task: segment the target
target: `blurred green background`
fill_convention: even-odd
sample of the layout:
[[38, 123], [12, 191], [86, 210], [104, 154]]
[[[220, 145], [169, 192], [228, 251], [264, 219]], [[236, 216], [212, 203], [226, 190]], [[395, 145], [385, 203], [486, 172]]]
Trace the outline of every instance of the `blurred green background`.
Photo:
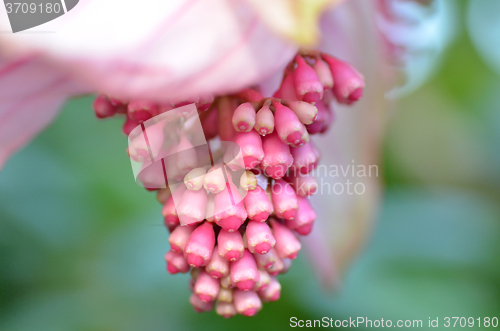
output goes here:
[[425, 327], [428, 318], [451, 316], [475, 317], [500, 316], [500, 92], [500, 76], [494, 74], [483, 62], [462, 26], [456, 40], [444, 55], [443, 64], [427, 84], [411, 95], [397, 102], [386, 137], [384, 150], [385, 196], [374, 235], [363, 253], [346, 274], [341, 290], [335, 293], [326, 292], [319, 286], [302, 254], [287, 275], [280, 276], [283, 286], [282, 298], [277, 302], [267, 304], [257, 316], [250, 319], [240, 316], [226, 320], [214, 314], [195, 314], [188, 302], [187, 275], [167, 275], [162, 255], [168, 250], [167, 233], [161, 222], [160, 206], [152, 195], [135, 185], [125, 150], [127, 141], [120, 133], [121, 120], [96, 121], [91, 110], [92, 99], [88, 97], [71, 101], [54, 124], [27, 147], [13, 157], [0, 174], [0, 330], [230, 330], [287, 329], [291, 315], [301, 319], [318, 319], [324, 316], [340, 319], [361, 316], [373, 319], [422, 319]]

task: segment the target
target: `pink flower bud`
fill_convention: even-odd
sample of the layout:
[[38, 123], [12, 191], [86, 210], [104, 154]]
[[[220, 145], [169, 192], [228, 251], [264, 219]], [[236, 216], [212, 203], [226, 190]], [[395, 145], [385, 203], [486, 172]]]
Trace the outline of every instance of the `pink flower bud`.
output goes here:
[[207, 194], [205, 190], [186, 190], [182, 196], [182, 198], [176, 209], [181, 225], [189, 225], [195, 223], [202, 222], [205, 218], [205, 210], [207, 202]]
[[323, 102], [318, 102], [316, 105], [318, 111], [315, 119], [312, 124], [306, 125], [307, 130], [310, 134], [314, 134], [318, 133], [325, 132], [330, 122], [329, 121], [330, 116], [328, 108]]
[[155, 116], [159, 113], [157, 105], [151, 102], [147, 101], [137, 100], [133, 100], [128, 104], [127, 113], [129, 117], [136, 121], [140, 123], [146, 121]]
[[221, 286], [219, 292], [217, 299], [220, 302], [232, 302], [233, 300], [233, 289], [229, 288], [226, 288]]
[[106, 95], [101, 94], [97, 96], [97, 97], [94, 101], [93, 106], [95, 113], [96, 117], [101, 119], [114, 116], [116, 112], [116, 107], [114, 106]]
[[320, 81], [318, 76], [313, 68], [307, 64], [303, 58], [299, 54], [295, 58], [297, 65], [294, 71], [294, 80], [296, 93], [298, 97], [302, 100], [310, 103], [314, 103], [321, 99], [323, 95], [323, 86]]
[[261, 168], [271, 177], [275, 179], [281, 178], [285, 175], [288, 168], [293, 162], [293, 158], [290, 152], [290, 147], [282, 142], [277, 133], [273, 131], [273, 133], [266, 136], [262, 138], [263, 144], [263, 148], [265, 155], [261, 163]]
[[138, 126], [140, 125], [140, 123], [128, 117], [127, 117], [122, 128], [122, 132], [127, 136]]
[[243, 256], [244, 250], [244, 245], [242, 237], [239, 231], [229, 232], [223, 229], [221, 229], [218, 235], [218, 251], [221, 257], [222, 257], [228, 261], [235, 261], [239, 259]]
[[336, 98], [339, 103], [350, 104], [358, 100], [362, 97], [364, 85], [365, 85], [363, 76], [351, 65], [334, 57], [324, 53], [321, 54], [324, 61], [329, 65], [334, 82], [332, 90]]
[[234, 293], [234, 304], [236, 309], [238, 313], [247, 316], [252, 316], [256, 315], [258, 311], [262, 310], [262, 304], [259, 297], [255, 291], [243, 291], [235, 288]]
[[188, 262], [190, 266], [194, 267], [198, 267], [205, 266], [209, 262], [212, 255], [215, 243], [215, 235], [212, 224], [208, 222], [204, 222], [194, 230], [190, 237], [188, 242], [184, 250], [184, 255]]
[[219, 254], [218, 247], [219, 246], [215, 246], [212, 255], [210, 262], [207, 265], [205, 269], [212, 277], [216, 278], [220, 278], [229, 274], [229, 262]]
[[273, 211], [273, 206], [266, 193], [258, 184], [253, 191], [248, 191], [244, 199], [244, 202], [246, 210], [250, 219], [257, 222], [264, 222], [269, 216]]
[[312, 124], [316, 118], [318, 111], [317, 107], [316, 106], [306, 102], [302, 101], [293, 101], [288, 103], [289, 108], [293, 111], [300, 121], [302, 123], [306, 125]]
[[271, 225], [273, 230], [273, 234], [276, 240], [275, 248], [280, 258], [287, 258], [294, 259], [297, 257], [298, 253], [301, 248], [300, 242], [291, 230], [277, 221], [272, 218]]
[[266, 270], [258, 269], [259, 275], [259, 281], [255, 284], [254, 291], [258, 292], [268, 287], [271, 281], [271, 277]]
[[319, 80], [323, 86], [325, 90], [330, 89], [332, 88], [334, 84], [334, 80], [333, 79], [332, 74], [328, 65], [318, 57], [313, 67], [314, 70], [318, 76]]
[[297, 195], [302, 196], [309, 196], [315, 194], [317, 190], [318, 186], [317, 180], [310, 174], [302, 174], [291, 171], [289, 176], [284, 178], [287, 182], [291, 184], [295, 191]]
[[162, 213], [164, 217], [164, 222], [167, 227], [175, 226], [180, 224], [178, 216], [176, 210], [174, 201], [173, 196], [170, 196], [164, 206], [162, 210]]
[[257, 185], [257, 179], [255, 175], [255, 174], [250, 171], [246, 171], [241, 175], [240, 180], [240, 185], [244, 190], [249, 191], [256, 189]]
[[279, 98], [284, 99], [289, 101], [293, 101], [298, 100], [296, 93], [295, 85], [294, 80], [294, 76], [293, 72], [291, 68], [287, 67], [285, 71], [284, 77], [280, 86], [280, 87], [273, 96], [276, 98]]
[[171, 250], [171, 251], [167, 252], [165, 256], [165, 259], [167, 263], [167, 270], [170, 274], [183, 273], [187, 273], [190, 269], [190, 267], [186, 260], [183, 256], [182, 253], [175, 252]]
[[229, 318], [237, 314], [236, 308], [232, 302], [224, 302], [218, 301], [216, 304], [216, 313], [221, 316], [225, 318]]
[[275, 258], [275, 262], [273, 265], [266, 269], [271, 276], [275, 276], [281, 273], [284, 269], [284, 265], [283, 260], [279, 257], [277, 252], [275, 250], [274, 254], [276, 255]]
[[310, 142], [299, 148], [290, 148], [291, 155], [293, 155], [293, 163], [290, 170], [293, 173], [307, 174], [317, 167], [320, 158], [319, 151], [315, 146], [311, 140]]
[[238, 287], [241, 291], [247, 291], [253, 289], [255, 285], [259, 280], [259, 275], [254, 257], [252, 255], [248, 250], [244, 250], [243, 257], [236, 261], [230, 263], [230, 273], [231, 283]]
[[219, 280], [212, 277], [207, 272], [203, 270], [199, 275], [194, 286], [194, 293], [196, 293], [200, 299], [200, 300], [205, 302], [214, 301], [217, 297], [219, 292], [220, 284]]
[[255, 131], [253, 130], [249, 132], [241, 132], [237, 134], [234, 141], [240, 148], [242, 154], [245, 167], [248, 170], [257, 167], [265, 155], [262, 146], [262, 141], [260, 135]]
[[274, 116], [268, 105], [264, 104], [262, 108], [257, 112], [256, 116], [254, 129], [261, 135], [264, 136], [273, 132], [275, 124], [274, 120]]
[[286, 220], [286, 226], [291, 229], [295, 230], [299, 235], [305, 235], [309, 234], [312, 229], [312, 225], [316, 218], [316, 213], [310, 204], [308, 198], [300, 196], [298, 196], [298, 209], [295, 218], [292, 220]]
[[208, 171], [204, 177], [204, 188], [211, 193], [216, 194], [222, 191], [226, 188], [226, 180], [228, 173], [224, 166], [216, 165], [208, 170]]
[[230, 289], [231, 288], [235, 287], [234, 286], [231, 281], [230, 274], [227, 275], [222, 277], [221, 276], [220, 281], [221, 287]]
[[239, 228], [247, 218], [247, 213], [244, 207], [240, 193], [234, 184], [228, 184], [227, 187], [215, 196], [215, 211], [214, 216], [216, 224], [223, 228], [225, 230], [230, 232], [238, 230]]
[[260, 222], [250, 221], [247, 225], [246, 232], [246, 236], [248, 249], [251, 253], [264, 254], [268, 253], [275, 245], [276, 241], [268, 225], [264, 222]]
[[275, 249], [273, 247], [268, 253], [264, 254], [254, 254], [254, 257], [259, 268], [264, 268], [268, 270], [275, 264], [277, 260], [280, 260]]
[[212, 310], [213, 308], [214, 303], [213, 301], [207, 302], [202, 301], [195, 293], [192, 293], [189, 300], [191, 304], [196, 312], [207, 312]]
[[272, 104], [275, 109], [275, 125], [276, 131], [282, 141], [295, 147], [299, 147], [305, 145], [309, 140], [309, 135], [304, 125], [300, 121], [296, 114], [289, 108], [276, 101], [273, 101]]
[[235, 110], [232, 117], [232, 122], [235, 130], [239, 132], [250, 132], [253, 128], [255, 124], [256, 118], [256, 113], [251, 103], [247, 102], [238, 106]]
[[207, 111], [211, 105], [214, 100], [214, 96], [213, 95], [210, 95], [206, 96], [201, 96], [196, 104], [197, 110], [201, 112]]
[[196, 229], [196, 225], [190, 225], [188, 226], [180, 226], [176, 227], [174, 231], [170, 234], [169, 239], [168, 238], [172, 251], [182, 253], [186, 246], [192, 233]]
[[128, 149], [129, 154], [130, 158], [136, 161], [141, 162], [144, 160], [151, 160], [155, 158], [158, 154], [161, 148], [164, 141], [163, 125], [164, 124], [160, 122], [145, 128], [144, 133], [140, 134], [130, 141]]
[[292, 187], [285, 181], [280, 179], [275, 181], [272, 187], [271, 193], [272, 201], [275, 213], [278, 218], [283, 218], [288, 220], [293, 219], [296, 213], [298, 207], [297, 204], [297, 197]]
[[206, 175], [207, 168], [203, 167], [199, 167], [192, 170], [184, 177], [184, 183], [189, 190], [200, 190], [203, 186], [205, 173]]
[[271, 277], [269, 286], [257, 292], [259, 296], [263, 302], [277, 301], [280, 297], [281, 289], [281, 285], [278, 280], [274, 277]]
[[197, 155], [195, 147], [192, 144], [187, 138], [185, 134], [182, 134], [179, 142], [175, 149], [176, 149], [176, 164], [178, 168], [183, 173], [181, 178], [183, 178], [187, 172], [198, 167]]

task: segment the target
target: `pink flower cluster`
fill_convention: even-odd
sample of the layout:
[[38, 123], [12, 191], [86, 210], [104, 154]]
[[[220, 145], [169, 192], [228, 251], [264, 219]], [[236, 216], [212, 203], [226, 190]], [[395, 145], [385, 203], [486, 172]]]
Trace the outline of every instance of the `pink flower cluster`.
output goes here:
[[[190, 302], [196, 311], [209, 311], [215, 306], [216, 313], [228, 318], [236, 314], [254, 316], [262, 307], [262, 302], [279, 300], [281, 287], [276, 277], [288, 270], [301, 249], [299, 236], [310, 234], [316, 214], [307, 198], [317, 191], [317, 181], [309, 174], [318, 165], [320, 154], [310, 138], [310, 134], [324, 133], [335, 119], [330, 105], [335, 98], [338, 103], [350, 104], [362, 97], [364, 85], [363, 76], [350, 65], [330, 55], [313, 51], [303, 51], [286, 67], [281, 85], [272, 97], [264, 97], [255, 89], [250, 88], [232, 95], [178, 102], [170, 105], [159, 105], [151, 102], [135, 100], [126, 103], [100, 94], [93, 104], [97, 117], [104, 118], [119, 114], [127, 114], [123, 130], [126, 135], [143, 122], [159, 114], [186, 104], [196, 103], [206, 140], [217, 139], [234, 142], [239, 147], [238, 151], [227, 151], [229, 161], [185, 170], [184, 185], [178, 185], [173, 193], [168, 187], [158, 190], [157, 198], [163, 205], [164, 223], [171, 233], [169, 239], [171, 250], [164, 256], [170, 274], [191, 272], [190, 288], [192, 292]], [[244, 167], [239, 178], [235, 178], [232, 160], [239, 158]]]

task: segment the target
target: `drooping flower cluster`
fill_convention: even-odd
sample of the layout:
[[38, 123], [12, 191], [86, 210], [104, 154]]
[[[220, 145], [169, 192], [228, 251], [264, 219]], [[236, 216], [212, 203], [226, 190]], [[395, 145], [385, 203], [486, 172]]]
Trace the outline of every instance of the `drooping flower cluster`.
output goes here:
[[[164, 223], [170, 232], [169, 242], [171, 249], [164, 257], [170, 274], [191, 272], [190, 288], [192, 292], [190, 301], [196, 311], [210, 311], [214, 306], [219, 315], [230, 317], [236, 314], [255, 315], [262, 307], [262, 302], [279, 300], [281, 287], [276, 277], [288, 270], [301, 249], [300, 236], [310, 234], [316, 214], [309, 201], [309, 196], [316, 192], [318, 184], [310, 172], [318, 165], [320, 154], [310, 138], [310, 134], [324, 133], [335, 119], [331, 104], [334, 99], [339, 103], [350, 104], [361, 98], [364, 86], [363, 78], [352, 66], [330, 55], [313, 51], [301, 51], [285, 69], [281, 85], [272, 97], [263, 97], [257, 89], [248, 88], [236, 94], [192, 100], [177, 101], [167, 106], [141, 100], [124, 101], [101, 95], [96, 98], [94, 107], [97, 117], [104, 118], [126, 113], [123, 131], [133, 141], [143, 140], [135, 145], [143, 147], [128, 149], [130, 157], [139, 161], [151, 158], [152, 149], [160, 151], [166, 136], [173, 134], [160, 122], [150, 127], [146, 139], [134, 136], [139, 125], [144, 132], [144, 122], [175, 108], [195, 103], [206, 141], [232, 142], [221, 153], [211, 152], [209, 143], [210, 163], [205, 165], [190, 161], [197, 156], [186, 152], [176, 160], [175, 177], [183, 178], [178, 185], [158, 189], [157, 198], [163, 205]], [[181, 134], [175, 150], [184, 152], [194, 148], [185, 133], [173, 132]], [[170, 166], [162, 158], [165, 180], [172, 178]], [[143, 177], [144, 186], [149, 187]]]

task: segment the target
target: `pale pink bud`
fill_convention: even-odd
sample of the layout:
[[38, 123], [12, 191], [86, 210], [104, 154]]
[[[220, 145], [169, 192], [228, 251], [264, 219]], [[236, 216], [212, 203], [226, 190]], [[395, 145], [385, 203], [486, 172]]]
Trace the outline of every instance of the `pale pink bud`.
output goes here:
[[276, 101], [273, 101], [272, 104], [275, 109], [275, 127], [278, 134], [282, 141], [295, 147], [299, 147], [305, 145], [309, 140], [309, 135], [304, 125], [300, 121], [296, 114], [289, 108]]
[[[275, 257], [275, 261], [273, 265], [266, 269], [271, 276], [275, 276], [279, 274], [284, 270], [284, 266], [283, 259], [281, 259], [276, 251], [274, 251]], [[274, 247], [273, 250], [275, 250]]]
[[293, 156], [293, 163], [290, 170], [293, 172], [297, 172], [301, 174], [307, 174], [317, 167], [319, 160], [320, 156], [319, 151], [315, 146], [311, 140], [310, 142], [299, 148], [290, 148], [291, 155]]
[[293, 101], [288, 103], [289, 108], [293, 111], [300, 121], [302, 123], [306, 125], [312, 124], [316, 118], [318, 111], [317, 107], [316, 106], [306, 102], [302, 101]]
[[324, 61], [329, 65], [334, 82], [332, 90], [336, 98], [339, 103], [350, 104], [358, 100], [362, 97], [364, 85], [365, 85], [363, 76], [351, 65], [334, 57], [324, 53], [321, 54]]
[[257, 222], [264, 222], [269, 216], [273, 211], [273, 206], [266, 192], [258, 185], [257, 185], [254, 190], [248, 192], [244, 199], [244, 202], [246, 210], [250, 219]]
[[323, 95], [323, 86], [320, 81], [318, 76], [313, 68], [307, 64], [303, 58], [299, 54], [295, 58], [297, 65], [294, 71], [294, 78], [295, 88], [297, 96], [302, 100], [310, 103], [314, 103], [321, 99]]
[[206, 302], [213, 301], [217, 298], [219, 292], [220, 284], [219, 280], [212, 277], [205, 271], [201, 271], [198, 277], [194, 286], [194, 291], [202, 301]]
[[129, 102], [128, 106], [127, 111], [128, 116], [134, 120], [140, 123], [146, 121], [155, 116], [159, 113], [157, 105], [153, 103], [148, 101], [138, 100], [134, 100]]
[[211, 311], [213, 308], [214, 303], [213, 301], [205, 302], [200, 299], [195, 293], [192, 293], [189, 300], [195, 311], [200, 312], [204, 312]]
[[253, 130], [249, 132], [239, 132], [236, 136], [234, 141], [240, 148], [242, 154], [245, 167], [248, 170], [257, 167], [264, 156], [264, 152], [262, 147], [262, 143], [261, 136], [255, 131]]
[[167, 271], [171, 274], [181, 273], [185, 273], [189, 271], [190, 267], [186, 260], [183, 256], [182, 253], [175, 252], [171, 250], [171, 251], [167, 252], [165, 256], [165, 259], [167, 263]]
[[281, 289], [281, 285], [278, 280], [274, 277], [271, 277], [269, 286], [259, 291], [258, 294], [262, 301], [264, 302], [277, 301], [280, 297]]
[[228, 183], [227, 187], [215, 196], [215, 211], [214, 216], [216, 224], [223, 228], [225, 230], [230, 232], [235, 231], [243, 224], [247, 217], [247, 213], [244, 207], [243, 201], [239, 192], [235, 185]]
[[247, 102], [240, 105], [236, 108], [233, 114], [232, 118], [232, 122], [235, 130], [239, 132], [248, 132], [252, 130], [255, 124], [256, 118], [256, 113], [251, 103]]
[[240, 180], [240, 185], [244, 190], [251, 191], [257, 188], [257, 179], [254, 173], [250, 171], [246, 171], [241, 175]]
[[192, 267], [196, 267], [205, 266], [209, 262], [212, 255], [215, 243], [215, 235], [212, 224], [208, 222], [204, 222], [194, 230], [190, 237], [188, 242], [184, 250], [184, 255], [189, 263]]
[[228, 172], [225, 167], [220, 165], [216, 165], [215, 167], [210, 168], [204, 177], [204, 188], [211, 193], [216, 194], [222, 191], [226, 188], [226, 180]]
[[212, 277], [216, 278], [220, 278], [229, 274], [229, 262], [219, 254], [218, 247], [219, 246], [215, 246], [212, 255], [210, 262], [207, 265], [205, 269]]
[[280, 179], [275, 181], [272, 187], [271, 194], [273, 206], [277, 217], [287, 219], [293, 219], [296, 213], [297, 209], [297, 197], [291, 185], [284, 181]]
[[221, 276], [220, 281], [221, 287], [230, 289], [231, 288], [235, 287], [234, 286], [231, 281], [230, 274], [227, 275], [222, 277]]
[[215, 310], [217, 314], [225, 318], [229, 318], [237, 314], [236, 308], [232, 302], [225, 302], [217, 301]]
[[298, 234], [302, 235], [306, 235], [310, 233], [312, 229], [313, 223], [317, 217], [316, 213], [310, 204], [308, 198], [304, 197], [298, 196], [298, 208], [297, 213], [294, 219], [286, 221], [286, 226], [291, 229], [295, 230]]
[[236, 309], [238, 313], [247, 316], [252, 316], [256, 315], [258, 311], [262, 310], [262, 304], [259, 297], [255, 291], [243, 291], [235, 288], [234, 293], [234, 304]]
[[317, 180], [310, 174], [302, 174], [291, 171], [289, 176], [285, 177], [284, 179], [291, 184], [298, 196], [309, 196], [315, 194], [317, 190], [318, 186]]
[[260, 135], [264, 136], [273, 132], [275, 124], [274, 120], [274, 116], [272, 112], [267, 104], [264, 104], [262, 108], [257, 112], [256, 117], [256, 122], [254, 128]]
[[218, 251], [221, 257], [222, 257], [228, 261], [235, 261], [239, 259], [243, 256], [244, 250], [244, 245], [242, 237], [239, 231], [229, 232], [223, 229], [221, 229], [218, 235]]
[[231, 283], [236, 286], [243, 291], [247, 291], [253, 289], [255, 285], [259, 280], [259, 275], [257, 267], [255, 260], [253, 256], [248, 250], [244, 250], [243, 257], [236, 261], [230, 263], [230, 271]]
[[116, 107], [114, 106], [106, 95], [101, 94], [97, 96], [97, 97], [94, 101], [93, 106], [95, 113], [96, 117], [101, 118], [105, 118], [114, 116], [116, 112]]
[[268, 253], [264, 254], [254, 254], [254, 257], [259, 268], [264, 268], [268, 270], [275, 264], [277, 260], [280, 260], [275, 249], [273, 247]]
[[170, 196], [167, 200], [167, 201], [164, 205], [162, 212], [164, 219], [165, 226], [169, 227], [178, 225], [180, 224], [178, 216], [176, 210], [174, 200], [172, 196]]
[[207, 202], [207, 194], [205, 190], [199, 190], [195, 191], [191, 190], [186, 190], [182, 196], [180, 203], [176, 207], [177, 212], [181, 225], [189, 225], [195, 223], [202, 222], [205, 218], [205, 210]]
[[312, 124], [306, 125], [307, 130], [310, 134], [314, 134], [324, 132], [326, 131], [329, 121], [328, 121], [330, 117], [328, 109], [330, 109], [322, 102], [318, 102], [316, 105], [318, 111], [315, 119]]
[[203, 167], [199, 167], [192, 170], [184, 177], [184, 183], [189, 190], [200, 190], [203, 186], [205, 173], [206, 175], [207, 168]]
[[287, 258], [294, 259], [297, 257], [298, 253], [301, 248], [300, 242], [293, 232], [285, 226], [281, 224], [276, 220], [272, 219], [271, 224], [273, 230], [273, 234], [276, 240], [275, 248], [280, 258]]
[[323, 86], [325, 90], [328, 89], [332, 88], [334, 84], [334, 82], [332, 74], [328, 65], [318, 57], [313, 67], [313, 68], [318, 76], [319, 80]]
[[246, 232], [246, 236], [248, 249], [251, 253], [264, 254], [268, 253], [271, 248], [275, 246], [276, 241], [268, 225], [264, 222], [260, 222], [250, 221], [247, 225]]
[[271, 281], [271, 277], [266, 270], [258, 269], [259, 275], [259, 281], [255, 284], [254, 291], [260, 291], [268, 287]]
[[263, 144], [263, 148], [265, 155], [261, 163], [261, 167], [266, 173], [266, 174], [275, 179], [282, 178], [286, 173], [288, 168], [293, 162], [293, 158], [290, 152], [290, 148], [287, 144], [283, 143], [276, 132], [272, 133], [262, 138]]
[[219, 291], [219, 293], [217, 299], [220, 302], [232, 302], [233, 300], [233, 289], [222, 287], [221, 287]]
[[172, 251], [182, 253], [186, 246], [192, 233], [196, 229], [196, 225], [191, 225], [187, 226], [179, 226], [175, 228], [168, 238]]

